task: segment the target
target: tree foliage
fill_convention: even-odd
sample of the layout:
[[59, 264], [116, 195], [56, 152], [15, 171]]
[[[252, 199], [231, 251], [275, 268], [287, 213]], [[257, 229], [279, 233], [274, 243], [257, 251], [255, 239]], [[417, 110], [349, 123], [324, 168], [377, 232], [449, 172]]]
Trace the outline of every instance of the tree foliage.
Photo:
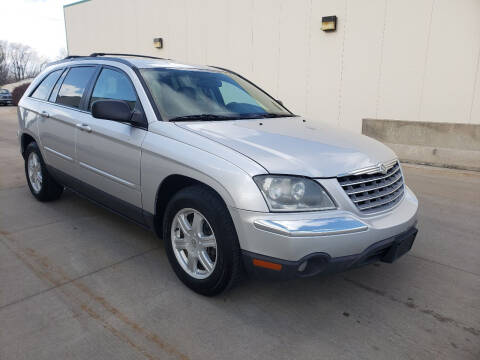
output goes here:
[[17, 106], [21, 98], [30, 84], [30, 82], [26, 83], [25, 83], [18, 86], [12, 91], [12, 101], [13, 105]]
[[0, 42], [0, 85], [5, 84], [8, 82], [9, 78], [9, 69], [7, 63], [7, 55], [4, 46], [3, 42]]
[[0, 41], [0, 85], [35, 77], [38, 73], [42, 71], [46, 64], [46, 60], [39, 56], [36, 51], [27, 45], [15, 43], [11, 43], [4, 41]]

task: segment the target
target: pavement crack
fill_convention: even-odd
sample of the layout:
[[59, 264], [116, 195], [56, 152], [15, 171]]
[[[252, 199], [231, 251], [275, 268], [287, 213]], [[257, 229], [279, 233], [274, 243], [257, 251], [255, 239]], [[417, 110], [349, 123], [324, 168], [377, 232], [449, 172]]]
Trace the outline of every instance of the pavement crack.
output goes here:
[[[98, 322], [124, 343], [128, 345], [140, 353], [149, 360], [161, 359], [156, 355], [156, 350], [161, 349], [166, 355], [182, 360], [189, 360], [188, 356], [184, 354], [168, 343], [164, 341], [155, 333], [145, 328], [131, 319], [114, 306], [105, 298], [97, 294], [85, 284], [80, 281], [80, 277], [75, 279], [71, 279], [62, 268], [53, 263], [50, 259], [45, 256], [38, 254], [34, 249], [21, 247], [0, 239], [4, 245], [8, 247], [19, 259], [39, 277], [55, 286], [52, 287], [57, 289], [70, 300], [66, 304], [75, 312], [75, 306], [80, 309], [89, 317]], [[116, 326], [107, 320], [111, 315], [122, 324], [122, 327]], [[157, 349], [150, 351], [146, 350], [147, 344], [154, 345]], [[75, 289], [69, 289], [64, 286], [68, 283], [72, 284]], [[94, 311], [93, 306], [102, 309], [101, 311]], [[112, 264], [104, 268], [108, 268], [116, 264]], [[101, 315], [105, 311], [110, 314]], [[101, 271], [103, 269], [97, 269], [95, 272]], [[134, 256], [139, 256], [142, 254], [138, 254]], [[86, 274], [81, 277], [88, 276]], [[151, 249], [146, 252], [154, 250]]]
[[[69, 224], [71, 220], [63, 220], [59, 219], [61, 220], [54, 220], [46, 223], [29, 226], [23, 228], [17, 229], [14, 232], [2, 230], [0, 228], [0, 235], [8, 236], [11, 235], [15, 235], [19, 233], [36, 229], [41, 229], [48, 226], [56, 224], [63, 224], [61, 223]], [[93, 219], [97, 216], [86, 215], [85, 216], [77, 217], [76, 220], [84, 220]]]
[[[64, 282], [55, 285], [47, 288], [35, 293], [0, 306], [0, 311], [6, 308], [20, 303], [53, 290], [90, 276], [131, 260], [149, 253], [158, 249], [160, 247], [155, 247], [139, 253], [138, 253], [118, 261], [84, 274]], [[0, 240], [12, 253], [16, 255], [18, 254], [7, 245], [4, 240]], [[24, 262], [21, 258], [20, 261]]]
[[428, 315], [432, 317], [436, 320], [443, 323], [448, 323], [453, 325], [458, 328], [463, 330], [475, 336], [480, 336], [480, 330], [473, 327], [470, 327], [465, 325], [459, 321], [449, 317], [443, 315], [431, 309], [425, 308], [421, 308], [413, 302], [414, 301], [410, 298], [406, 301], [398, 298], [392, 295], [387, 294], [387, 292], [380, 290], [364, 284], [358, 281], [344, 277], [343, 278], [345, 281], [357, 287], [367, 291], [371, 293], [388, 299], [392, 301], [403, 305], [411, 309], [417, 310], [424, 314]]
[[476, 276], [480, 276], [480, 274], [478, 273], [476, 273], [463, 269], [450, 265], [446, 264], [430, 259], [418, 256], [418, 255], [409, 254], [407, 255], [417, 259], [432, 263], [452, 269], [466, 273]]

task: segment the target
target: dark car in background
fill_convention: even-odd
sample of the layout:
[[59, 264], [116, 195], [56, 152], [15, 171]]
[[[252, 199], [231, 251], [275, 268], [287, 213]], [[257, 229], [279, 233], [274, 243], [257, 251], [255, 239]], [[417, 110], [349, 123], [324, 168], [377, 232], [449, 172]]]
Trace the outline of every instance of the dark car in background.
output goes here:
[[0, 105], [12, 105], [12, 96], [11, 94], [8, 90], [4, 89], [0, 89]]

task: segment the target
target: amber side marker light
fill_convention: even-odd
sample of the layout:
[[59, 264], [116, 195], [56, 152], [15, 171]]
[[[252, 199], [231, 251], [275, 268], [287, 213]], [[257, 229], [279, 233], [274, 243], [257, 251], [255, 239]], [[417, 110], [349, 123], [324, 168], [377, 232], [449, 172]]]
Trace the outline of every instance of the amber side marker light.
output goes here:
[[253, 259], [253, 265], [259, 267], [261, 267], [277, 271], [279, 271], [282, 269], [282, 265], [280, 264], [270, 262], [262, 260], [257, 259]]

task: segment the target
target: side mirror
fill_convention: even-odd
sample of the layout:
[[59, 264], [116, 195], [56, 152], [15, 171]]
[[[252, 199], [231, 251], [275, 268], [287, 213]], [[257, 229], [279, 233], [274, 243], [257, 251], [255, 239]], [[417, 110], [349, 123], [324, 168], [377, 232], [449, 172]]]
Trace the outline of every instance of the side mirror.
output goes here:
[[126, 101], [120, 100], [96, 100], [92, 105], [92, 116], [95, 118], [104, 119], [121, 122], [130, 122], [132, 118], [132, 112], [129, 105]]
[[276, 98], [276, 102], [283, 106], [284, 105], [282, 101], [277, 99]]

